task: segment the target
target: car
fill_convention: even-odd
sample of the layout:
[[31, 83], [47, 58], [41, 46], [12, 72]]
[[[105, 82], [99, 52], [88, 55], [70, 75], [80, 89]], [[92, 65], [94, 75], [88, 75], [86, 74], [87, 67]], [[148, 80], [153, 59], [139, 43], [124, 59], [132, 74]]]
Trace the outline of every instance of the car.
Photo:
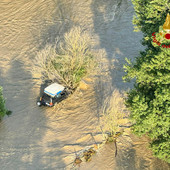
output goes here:
[[55, 104], [60, 102], [68, 96], [67, 88], [66, 88], [63, 86], [57, 83], [52, 83], [52, 84], [48, 86], [44, 89], [43, 93], [37, 102], [37, 104], [39, 107], [43, 105], [43, 106], [47, 106], [51, 107], [55, 105]]

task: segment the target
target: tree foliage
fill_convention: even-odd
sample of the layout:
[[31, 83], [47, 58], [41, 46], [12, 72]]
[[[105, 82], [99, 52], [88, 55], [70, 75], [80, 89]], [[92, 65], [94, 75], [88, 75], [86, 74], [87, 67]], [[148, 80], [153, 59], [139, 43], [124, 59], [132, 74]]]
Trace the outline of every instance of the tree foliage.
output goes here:
[[5, 101], [3, 97], [2, 91], [2, 87], [0, 87], [0, 120], [4, 117], [7, 112], [7, 111], [5, 107]]
[[169, 1], [170, 0], [161, 0], [163, 1], [157, 0], [132, 0], [132, 2], [134, 5], [134, 7], [136, 15], [134, 16], [133, 23], [135, 25], [135, 31], [142, 31], [144, 35], [144, 38], [143, 45], [151, 46], [152, 37], [152, 33], [154, 32], [158, 32], [159, 30], [159, 28], [165, 21], [166, 16], [170, 8]]
[[127, 59], [128, 64], [124, 66], [126, 74], [124, 77], [124, 80], [129, 81], [135, 78], [134, 88], [128, 92], [128, 96], [126, 100], [126, 105], [131, 112], [131, 117], [133, 124], [132, 129], [136, 134], [141, 135], [146, 135], [150, 137], [151, 141], [150, 146], [155, 156], [168, 162], [170, 162], [170, 99], [170, 87], [169, 89], [170, 81], [170, 48], [164, 48], [153, 43], [152, 34], [154, 32], [159, 33], [160, 30], [165, 21], [166, 16], [170, 9], [168, 0], [161, 0], [163, 1], [155, 0], [133, 0], [134, 7], [136, 14], [134, 18], [133, 22], [136, 26], [136, 30], [142, 31], [144, 36], [142, 44], [146, 46], [145, 51], [140, 52], [140, 54], [133, 63]]

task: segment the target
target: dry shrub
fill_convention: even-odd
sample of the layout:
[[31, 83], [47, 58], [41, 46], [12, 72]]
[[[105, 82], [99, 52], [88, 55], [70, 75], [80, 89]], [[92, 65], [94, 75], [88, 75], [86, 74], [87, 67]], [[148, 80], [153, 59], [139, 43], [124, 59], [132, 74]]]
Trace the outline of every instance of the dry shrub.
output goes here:
[[74, 27], [69, 32], [64, 35], [64, 37], [63, 41], [60, 41], [59, 45], [56, 49], [56, 46], [48, 46], [43, 50], [38, 53], [34, 63], [35, 66], [33, 71], [34, 75], [36, 73], [40, 74], [42, 79], [52, 79], [52, 80], [56, 79], [62, 84], [70, 88], [71, 89], [75, 89], [78, 85], [82, 78], [93, 71], [96, 65], [96, 62], [94, 56], [95, 55], [92, 51], [90, 43], [90, 36], [87, 32], [83, 31], [82, 31], [80, 27]]
[[33, 76], [37, 78], [37, 77], [43, 79], [41, 80], [47, 79], [54, 80], [52, 79], [56, 78], [56, 73], [54, 68], [51, 62], [54, 57], [55, 59], [56, 54], [55, 47], [54, 47], [50, 45], [49, 45], [45, 47], [46, 48], [37, 53], [37, 55], [34, 60], [33, 63], [34, 65], [32, 71]]
[[126, 115], [127, 111], [125, 105], [124, 106], [124, 101], [123, 97], [118, 90], [114, 90], [114, 91], [111, 96], [107, 98], [104, 104], [103, 110], [102, 117], [100, 121], [100, 127], [104, 136], [107, 141], [111, 141], [111, 142], [115, 140], [115, 137], [117, 133], [121, 131], [120, 125], [122, 124], [122, 120]]

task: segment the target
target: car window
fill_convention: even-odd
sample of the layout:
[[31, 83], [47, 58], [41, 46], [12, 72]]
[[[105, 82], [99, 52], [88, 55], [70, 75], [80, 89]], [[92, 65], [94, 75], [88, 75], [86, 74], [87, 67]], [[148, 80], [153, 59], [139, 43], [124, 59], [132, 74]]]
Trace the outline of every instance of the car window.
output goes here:
[[51, 97], [44, 93], [43, 96], [43, 100], [48, 101], [46, 102], [50, 102], [50, 99]]
[[60, 93], [56, 95], [57, 98], [61, 97], [61, 93]]

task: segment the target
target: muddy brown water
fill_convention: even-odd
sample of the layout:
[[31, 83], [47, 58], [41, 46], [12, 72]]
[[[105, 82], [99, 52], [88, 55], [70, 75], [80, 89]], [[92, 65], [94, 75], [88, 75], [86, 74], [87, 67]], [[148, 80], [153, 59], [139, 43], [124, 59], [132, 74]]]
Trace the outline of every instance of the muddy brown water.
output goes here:
[[[141, 33], [137, 33], [133, 32], [132, 17], [134, 13], [132, 4], [128, 1], [114, 0], [81, 0], [32, 0], [28, 1], [24, 0], [0, 0], [0, 85], [3, 86], [6, 103], [7, 108], [12, 111], [12, 115], [4, 118], [0, 125], [0, 169], [4, 170], [49, 169], [75, 169], [70, 165], [75, 155], [75, 150], [78, 151], [94, 143], [91, 136], [96, 133], [96, 127], [98, 123], [100, 108], [106, 96], [110, 94], [113, 89], [126, 90], [131, 87], [131, 84], [123, 83], [121, 78], [123, 74], [122, 66], [125, 62], [125, 57], [133, 59], [143, 47], [139, 44], [142, 37]], [[39, 92], [40, 85], [37, 80], [33, 79], [31, 72], [32, 66], [32, 62], [37, 52], [44, 48], [47, 44], [54, 44], [57, 38], [60, 38], [75, 25], [79, 26], [93, 34], [92, 39], [95, 43], [94, 48], [103, 50], [106, 53], [103, 61], [103, 70], [107, 64], [107, 76], [98, 76], [95, 83], [91, 82], [87, 91], [83, 92], [78, 92], [66, 101], [55, 108], [38, 108], [35, 103]], [[151, 153], [146, 149], [142, 150], [148, 143], [134, 136], [129, 136], [118, 143], [123, 147], [116, 158], [114, 158], [114, 146], [110, 145], [105, 146], [94, 158], [90, 163], [84, 163], [78, 168], [83, 169], [105, 170], [103, 169], [132, 170], [145, 169], [164, 170], [169, 169], [167, 164], [153, 157]]]

